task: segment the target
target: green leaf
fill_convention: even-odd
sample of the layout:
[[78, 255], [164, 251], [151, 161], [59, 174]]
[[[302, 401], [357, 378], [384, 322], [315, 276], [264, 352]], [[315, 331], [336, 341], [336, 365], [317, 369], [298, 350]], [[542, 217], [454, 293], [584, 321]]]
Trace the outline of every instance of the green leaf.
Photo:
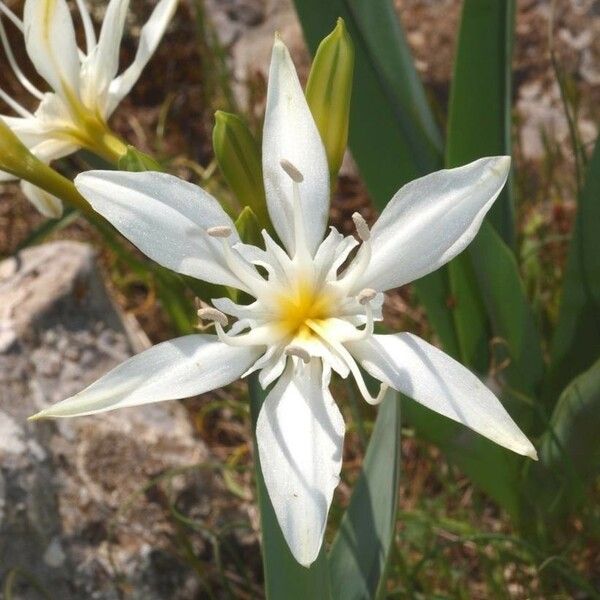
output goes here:
[[456, 464], [477, 486], [488, 494], [512, 516], [517, 517], [519, 513], [520, 501], [519, 494], [520, 472], [522, 457], [511, 452], [468, 429], [426, 408], [412, 399], [407, 399], [403, 406], [404, 415], [417, 432], [420, 438], [436, 445], [441, 448], [448, 460]]
[[155, 159], [132, 146], [127, 146], [127, 152], [121, 156], [118, 162], [118, 166], [119, 170], [134, 172], [153, 171], [161, 171], [165, 170], [161, 166]]
[[241, 240], [246, 244], [250, 244], [259, 247], [263, 247], [263, 239], [261, 233], [262, 228], [253, 210], [247, 205], [240, 213], [235, 222], [235, 225]]
[[400, 468], [400, 399], [396, 392], [389, 391], [379, 409], [374, 429], [370, 440], [360, 476], [355, 485], [349, 506], [343, 517], [329, 555], [329, 565], [331, 577], [333, 598], [343, 600], [374, 598], [378, 589], [385, 585], [385, 575], [394, 536], [398, 503]]
[[261, 388], [256, 376], [252, 375], [248, 378], [253, 431], [255, 471], [262, 532], [262, 549], [265, 589], [267, 600], [326, 600], [331, 598], [326, 554], [323, 547], [317, 559], [308, 569], [301, 566], [293, 557], [284, 538], [278, 523], [263, 479], [255, 436], [254, 434], [259, 413], [267, 393]]
[[[499, 155], [510, 154], [511, 96], [511, 66], [515, 9], [514, 0], [465, 0], [463, 5], [456, 58], [451, 90], [446, 151], [446, 163], [448, 167], [458, 166], [487, 155]], [[508, 186], [493, 206], [488, 217], [505, 242], [511, 247], [514, 243], [514, 208]]]
[[[514, 254], [502, 240], [490, 223], [485, 222], [471, 247], [469, 254], [493, 333], [497, 341], [498, 352], [494, 362], [498, 364], [507, 358], [507, 366], [502, 372], [502, 376], [511, 387], [531, 397], [538, 396], [544, 372], [544, 362], [539, 331], [521, 279]], [[525, 424], [517, 418], [520, 426]]]
[[600, 227], [600, 137], [596, 144], [589, 165], [585, 184], [579, 200], [579, 205], [568, 257], [558, 322], [552, 342], [551, 363], [549, 378], [544, 390], [547, 404], [552, 406], [564, 386], [579, 373], [590, 367], [600, 354], [600, 253], [598, 249], [598, 234]]
[[600, 358], [591, 367], [574, 379], [562, 393], [552, 415], [549, 429], [544, 437], [541, 447], [539, 464], [534, 465], [527, 473], [526, 492], [530, 507], [530, 514], [536, 514], [539, 521], [547, 528], [549, 520], [556, 520], [567, 515], [586, 499], [585, 493], [587, 484], [600, 474], [600, 445], [597, 440], [600, 429]]
[[452, 302], [452, 312], [459, 349], [459, 357], [461, 362], [481, 373], [486, 372], [488, 367], [488, 324], [483, 303], [477, 286], [477, 282], [468, 253], [462, 253], [449, 263], [448, 270]]

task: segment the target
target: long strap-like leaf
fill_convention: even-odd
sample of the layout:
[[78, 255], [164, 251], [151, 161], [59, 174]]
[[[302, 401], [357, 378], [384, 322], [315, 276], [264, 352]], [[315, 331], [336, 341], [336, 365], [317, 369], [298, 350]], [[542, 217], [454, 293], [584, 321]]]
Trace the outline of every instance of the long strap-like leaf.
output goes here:
[[343, 518], [330, 552], [329, 559], [333, 598], [337, 600], [361, 600], [375, 597], [378, 588], [384, 584], [386, 567], [388, 563], [395, 530], [398, 500], [400, 469], [400, 398], [396, 392], [389, 391], [379, 409], [377, 418], [364, 461], [361, 474], [355, 485], [350, 504]]
[[552, 344], [552, 356], [550, 373], [545, 392], [547, 406], [553, 406], [565, 385], [579, 373], [588, 368], [600, 355], [600, 252], [598, 248], [598, 237], [600, 230], [600, 138], [596, 142], [593, 155], [589, 164], [584, 188], [579, 199], [578, 211], [568, 256], [559, 317]]

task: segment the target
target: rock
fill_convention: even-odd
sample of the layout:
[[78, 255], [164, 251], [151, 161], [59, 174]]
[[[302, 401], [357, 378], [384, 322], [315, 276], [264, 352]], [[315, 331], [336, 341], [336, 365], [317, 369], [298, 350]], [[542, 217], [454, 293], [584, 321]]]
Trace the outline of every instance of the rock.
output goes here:
[[[192, 570], [170, 554], [173, 526], [161, 504], [144, 491], [150, 479], [176, 469], [204, 463], [208, 450], [194, 435], [184, 406], [172, 402], [74, 420], [27, 422], [28, 415], [79, 390], [133, 353], [128, 331], [133, 327], [130, 319], [126, 324], [108, 295], [94, 262], [94, 253], [88, 246], [73, 242], [56, 242], [23, 251], [17, 258], [0, 262], [0, 581], [13, 573], [13, 599], [38, 598], [29, 582], [36, 581], [51, 597], [63, 600], [135, 598], [154, 599], [195, 597], [200, 583]], [[179, 476], [168, 479], [175, 493], [192, 484], [195, 494], [209, 494], [210, 477], [202, 481]], [[135, 335], [137, 349], [149, 343], [139, 328]], [[155, 570], [168, 562], [169, 574]]]

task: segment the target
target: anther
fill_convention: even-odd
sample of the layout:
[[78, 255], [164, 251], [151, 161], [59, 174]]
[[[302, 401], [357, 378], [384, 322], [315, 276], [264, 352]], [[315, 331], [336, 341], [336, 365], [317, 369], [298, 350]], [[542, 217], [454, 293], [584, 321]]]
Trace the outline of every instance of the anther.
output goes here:
[[200, 319], [205, 320], [212, 321], [218, 323], [222, 326], [226, 326], [228, 323], [228, 319], [226, 315], [222, 312], [212, 307], [205, 307], [207, 308], [202, 308], [197, 311], [197, 314]]
[[365, 305], [373, 300], [377, 294], [376, 290], [370, 288], [366, 288], [359, 292], [360, 293], [356, 296], [356, 300], [362, 305]]
[[310, 363], [311, 358], [309, 353], [304, 349], [298, 346], [288, 346], [285, 350], [285, 354], [289, 356], [295, 356], [299, 358], [306, 364]]
[[206, 233], [211, 237], [218, 238], [228, 238], [232, 233], [231, 227], [227, 226], [217, 226], [206, 229]]
[[360, 239], [364, 242], [369, 241], [370, 237], [370, 231], [368, 226], [365, 220], [360, 213], [356, 212], [351, 216], [355, 225], [357, 233]]
[[302, 183], [304, 178], [301, 172], [289, 161], [283, 158], [280, 162], [280, 166], [292, 180], [297, 183]]

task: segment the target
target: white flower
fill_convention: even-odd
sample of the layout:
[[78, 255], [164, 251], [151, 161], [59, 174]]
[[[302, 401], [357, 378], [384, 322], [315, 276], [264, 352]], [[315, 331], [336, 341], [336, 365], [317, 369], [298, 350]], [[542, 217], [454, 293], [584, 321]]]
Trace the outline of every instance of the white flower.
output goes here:
[[[295, 558], [306, 567], [315, 560], [323, 539], [327, 515], [341, 469], [344, 421], [328, 389], [332, 370], [344, 378], [351, 375], [367, 402], [377, 403], [388, 385], [517, 453], [536, 457], [534, 448], [489, 389], [478, 378], [446, 354], [410, 333], [375, 335], [372, 324], [381, 318], [382, 293], [428, 274], [458, 255], [475, 236], [485, 215], [505, 183], [511, 160], [507, 157], [485, 158], [460, 168], [436, 172], [404, 186], [390, 202], [371, 231], [359, 213], [353, 216], [361, 243], [349, 266], [343, 267], [359, 242], [332, 229], [326, 234], [330, 193], [326, 155], [286, 47], [276, 40], [271, 64], [263, 141], [263, 166], [269, 212], [283, 249], [264, 231], [265, 250], [243, 244], [219, 203], [200, 188], [169, 175], [157, 173], [88, 172], [77, 177], [75, 184], [91, 205], [152, 259], [182, 274], [242, 290], [256, 299], [249, 305], [239, 305], [226, 298], [212, 300], [213, 307], [199, 310], [201, 318], [215, 322], [216, 335], [192, 335], [162, 343], [128, 360], [83, 391], [41, 412], [38, 416], [69, 417], [195, 395], [217, 388], [257, 370], [263, 388], [276, 382], [266, 398], [257, 422], [256, 434], [264, 477], [278, 521]], [[375, 398], [367, 390], [360, 367], [382, 382], [381, 392]], [[231, 316], [237, 321], [226, 331]]]
[[[0, 97], [18, 116], [0, 115], [7, 124], [35, 156], [47, 163], [70, 154], [80, 148], [85, 147], [112, 158], [125, 150], [124, 145], [111, 135], [106, 123], [118, 104], [134, 85], [157, 46], [175, 10], [177, 0], [160, 0], [150, 18], [141, 31], [139, 45], [133, 63], [118, 77], [119, 45], [123, 32], [129, 0], [110, 0], [98, 39], [88, 10], [82, 0], [76, 1], [85, 32], [86, 52], [77, 47], [74, 25], [66, 0], [26, 0], [22, 21], [0, 0], [0, 11], [23, 33], [27, 53], [33, 65], [52, 91], [44, 93], [36, 88], [27, 78], [16, 63], [3, 23], [0, 17], [0, 38], [11, 68], [22, 86], [40, 102], [36, 111], [31, 113], [0, 88]], [[58, 217], [63, 212], [60, 200], [26, 182], [22, 182], [23, 191], [40, 212], [47, 216]], [[0, 172], [0, 182], [15, 179], [12, 175]]]

